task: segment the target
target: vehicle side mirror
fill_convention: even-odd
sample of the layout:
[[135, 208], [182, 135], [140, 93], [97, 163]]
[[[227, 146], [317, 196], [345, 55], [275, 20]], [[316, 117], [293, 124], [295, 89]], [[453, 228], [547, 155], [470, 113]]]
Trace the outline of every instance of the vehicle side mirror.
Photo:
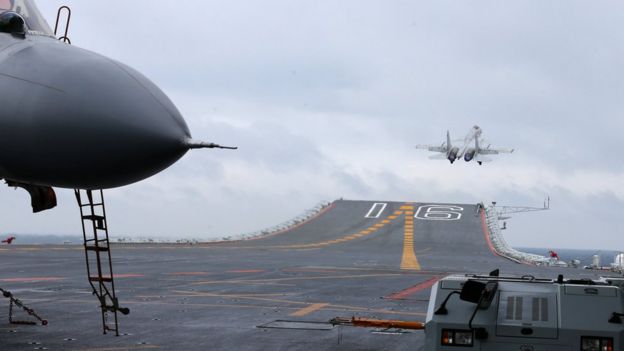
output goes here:
[[486, 284], [478, 281], [471, 280], [467, 280], [464, 284], [460, 293], [460, 298], [461, 300], [477, 304], [481, 298], [482, 292], [484, 291]]
[[464, 283], [460, 292], [454, 291], [447, 295], [439, 307], [434, 312], [435, 315], [444, 315], [448, 314], [448, 310], [446, 309], [446, 305], [452, 295], [459, 294], [461, 300], [477, 304], [475, 311], [479, 309], [486, 309], [490, 306], [498, 287], [498, 282], [492, 281], [485, 283], [473, 280], [469, 280]]
[[482, 309], [486, 309], [490, 306], [492, 302], [498, 287], [498, 282], [492, 281], [485, 283], [477, 281], [468, 280], [464, 284], [460, 293], [460, 298], [461, 300], [473, 303], [478, 304], [478, 308]]
[[498, 282], [492, 281], [485, 283], [474, 281], [466, 281], [460, 293], [460, 299], [477, 304], [469, 320], [468, 325], [469, 329], [475, 331], [475, 338], [482, 340], [488, 338], [488, 333], [486, 329], [482, 327], [477, 328], [473, 328], [472, 323], [479, 309], [483, 309], [484, 310], [489, 308], [496, 294], [498, 287]]
[[17, 13], [12, 11], [6, 11], [0, 15], [0, 32], [9, 33], [13, 35], [18, 37], [25, 38], [26, 32], [26, 28], [25, 21], [23, 17]]

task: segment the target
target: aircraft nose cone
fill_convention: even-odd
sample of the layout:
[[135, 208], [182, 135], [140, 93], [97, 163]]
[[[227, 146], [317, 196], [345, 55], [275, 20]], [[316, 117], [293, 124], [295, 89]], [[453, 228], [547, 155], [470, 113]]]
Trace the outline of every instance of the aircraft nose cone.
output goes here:
[[[34, 82], [27, 93], [31, 103], [28, 111], [22, 110], [21, 122], [17, 121], [12, 127], [23, 133], [22, 154], [39, 160], [31, 172], [44, 170], [39, 182], [70, 188], [108, 188], [128, 184], [148, 177], [164, 169], [180, 158], [189, 149], [185, 143], [190, 137], [190, 132], [184, 120], [174, 105], [160, 89], [138, 72], [123, 64], [88, 51], [62, 44], [50, 43], [23, 50], [15, 57], [16, 65], [20, 60], [29, 66], [12, 72], [22, 80]], [[32, 67], [43, 67], [36, 70], [34, 75]]]

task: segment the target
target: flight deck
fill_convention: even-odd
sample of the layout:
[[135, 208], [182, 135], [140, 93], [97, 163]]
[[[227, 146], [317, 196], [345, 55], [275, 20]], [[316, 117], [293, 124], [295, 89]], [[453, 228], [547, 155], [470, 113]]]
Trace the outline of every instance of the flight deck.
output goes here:
[[[120, 336], [102, 335], [99, 306], [87, 283], [83, 247], [75, 245], [45, 246], [10, 245], [0, 248], [0, 288], [7, 289], [50, 323], [45, 326], [16, 325], [8, 323], [8, 300], [4, 300], [0, 312], [0, 350], [81, 350], [88, 351], [150, 350], [422, 350], [425, 338], [423, 332], [391, 329], [367, 329], [329, 324], [334, 317], [364, 317], [424, 322], [431, 288], [439, 280], [452, 273], [485, 273], [498, 268], [505, 274], [530, 275], [554, 279], [558, 275], [593, 278], [593, 273], [574, 269], [539, 267], [515, 263], [497, 255], [492, 246], [482, 210], [477, 204], [448, 204], [337, 200], [314, 217], [287, 230], [253, 239], [192, 245], [164, 244], [114, 244], [112, 250], [117, 295], [121, 306], [130, 308], [131, 314], [120, 317]], [[15, 311], [15, 319], [32, 320], [21, 311]]]

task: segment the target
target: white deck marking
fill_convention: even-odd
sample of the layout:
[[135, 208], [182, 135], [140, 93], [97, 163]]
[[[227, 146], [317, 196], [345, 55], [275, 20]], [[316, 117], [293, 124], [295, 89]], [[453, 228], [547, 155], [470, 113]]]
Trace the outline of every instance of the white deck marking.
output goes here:
[[379, 218], [379, 217], [385, 209], [387, 207], [387, 203], [374, 203], [368, 212], [365, 216], [365, 218]]
[[462, 215], [461, 211], [465, 209], [459, 206], [449, 205], [425, 205], [419, 207], [416, 212], [414, 216], [415, 218], [423, 220], [443, 220], [448, 221], [461, 219]]

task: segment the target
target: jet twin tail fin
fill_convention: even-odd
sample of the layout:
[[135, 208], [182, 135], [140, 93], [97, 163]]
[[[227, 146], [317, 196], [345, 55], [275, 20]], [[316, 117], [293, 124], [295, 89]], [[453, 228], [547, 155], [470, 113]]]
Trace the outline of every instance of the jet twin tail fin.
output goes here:
[[446, 142], [443, 142], [440, 146], [434, 145], [426, 145], [420, 144], [415, 146], [416, 149], [424, 149], [433, 152], [437, 152], [442, 154], [440, 155], [435, 155], [428, 157], [431, 159], [447, 159], [447, 153], [452, 147], [452, 143], [450, 137], [450, 133], [447, 129], [447, 135]]

